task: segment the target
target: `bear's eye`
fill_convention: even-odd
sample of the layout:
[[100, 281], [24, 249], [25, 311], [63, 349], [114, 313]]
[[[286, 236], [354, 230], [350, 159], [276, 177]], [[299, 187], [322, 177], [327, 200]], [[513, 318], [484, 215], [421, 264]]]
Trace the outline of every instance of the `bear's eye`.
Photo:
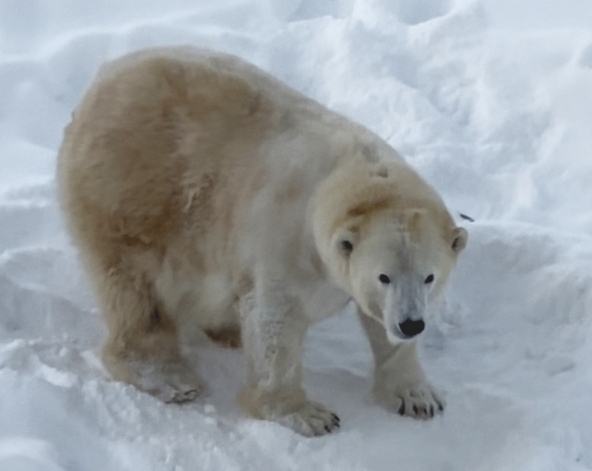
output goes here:
[[353, 244], [348, 240], [343, 240], [341, 243], [341, 247], [345, 252], [350, 253], [353, 249]]
[[385, 274], [380, 274], [379, 277], [378, 276], [380, 282], [384, 284], [390, 284], [391, 281], [389, 277]]
[[427, 276], [425, 280], [425, 284], [429, 284], [433, 282], [434, 280], [434, 276], [435, 275], [431, 274]]

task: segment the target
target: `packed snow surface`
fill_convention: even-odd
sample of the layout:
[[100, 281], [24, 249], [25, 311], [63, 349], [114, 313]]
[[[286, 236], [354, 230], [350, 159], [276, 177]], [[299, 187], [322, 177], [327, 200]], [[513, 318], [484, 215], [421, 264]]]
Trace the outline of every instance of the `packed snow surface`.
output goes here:
[[[571, 471], [592, 470], [592, 3], [587, 0], [116, 0], [0, 0], [0, 471], [246, 470]], [[210, 385], [208, 394], [188, 406], [166, 405], [132, 387], [110, 380], [100, 364], [99, 351], [105, 332], [89, 287], [63, 226], [55, 197], [55, 157], [69, 115], [102, 62], [138, 48], [168, 44], [193, 44], [230, 52], [250, 60], [305, 94], [371, 128], [401, 152], [440, 193], [471, 235], [441, 313], [422, 338], [422, 357], [432, 381], [445, 391], [448, 406], [443, 416], [423, 423], [385, 412], [370, 399], [372, 358], [357, 321], [350, 309], [311, 330], [305, 350], [305, 384], [312, 398], [326, 403], [343, 418], [340, 432], [310, 440], [272, 423], [246, 418], [233, 400], [245, 376], [243, 354], [205, 344], [186, 351]]]

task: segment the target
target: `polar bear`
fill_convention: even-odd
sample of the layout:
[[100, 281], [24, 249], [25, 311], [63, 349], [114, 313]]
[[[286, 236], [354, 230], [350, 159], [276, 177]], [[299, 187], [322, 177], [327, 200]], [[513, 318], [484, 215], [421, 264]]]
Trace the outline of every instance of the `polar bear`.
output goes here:
[[397, 153], [375, 134], [305, 97], [235, 56], [188, 47], [154, 49], [133, 53], [104, 66], [72, 116], [59, 153], [57, 174], [62, 208], [109, 330], [101, 358], [114, 379], [127, 382], [168, 402], [194, 400], [204, 388], [200, 377], [180, 353], [179, 336], [189, 325], [198, 326], [214, 339], [243, 344], [248, 366], [248, 380], [238, 399], [245, 411], [254, 417], [278, 422], [305, 436], [323, 435], [339, 427], [339, 416], [308, 398], [302, 387], [301, 348], [308, 326], [336, 313], [353, 299], [375, 356], [374, 395], [390, 410], [416, 418], [429, 418], [443, 410], [443, 400], [426, 378], [416, 354], [416, 341], [440, 296], [456, 260], [467, 243], [467, 230], [456, 226], [440, 197]]

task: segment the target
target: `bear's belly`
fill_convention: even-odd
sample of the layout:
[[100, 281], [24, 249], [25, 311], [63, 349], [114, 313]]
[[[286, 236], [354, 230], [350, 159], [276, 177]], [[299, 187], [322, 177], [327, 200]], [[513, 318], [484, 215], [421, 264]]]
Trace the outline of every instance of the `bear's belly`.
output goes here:
[[173, 261], [169, 259], [163, 265], [162, 270], [155, 283], [158, 295], [170, 315], [183, 327], [198, 327], [203, 329], [236, 324], [238, 319], [233, 307], [236, 301], [236, 297], [225, 275], [221, 273], [200, 273], [187, 263], [177, 260]]

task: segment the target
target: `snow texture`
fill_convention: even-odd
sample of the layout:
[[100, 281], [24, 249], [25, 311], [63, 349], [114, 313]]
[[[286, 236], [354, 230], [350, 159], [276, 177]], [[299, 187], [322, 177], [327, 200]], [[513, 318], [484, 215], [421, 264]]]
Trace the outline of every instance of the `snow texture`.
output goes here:
[[[592, 469], [592, 121], [592, 3], [586, 0], [173, 0], [0, 0], [0, 471], [146, 471], [232, 470], [578, 471]], [[65, 124], [101, 62], [141, 47], [168, 44], [193, 44], [239, 54], [322, 103], [368, 126], [392, 144], [437, 188], [470, 233], [470, 244], [461, 259], [440, 317], [423, 336], [421, 354], [431, 379], [446, 392], [448, 407], [443, 416], [421, 423], [386, 412], [370, 400], [371, 353], [352, 312], [346, 311], [311, 330], [305, 350], [305, 384], [312, 398], [327, 403], [343, 418], [340, 432], [310, 440], [272, 423], [249, 419], [239, 411], [234, 398], [245, 376], [243, 354], [204, 344], [186, 351], [210, 385], [208, 394], [190, 405], [168, 405], [106, 376], [97, 354], [106, 332], [73, 247], [69, 243], [55, 200], [55, 158]]]

